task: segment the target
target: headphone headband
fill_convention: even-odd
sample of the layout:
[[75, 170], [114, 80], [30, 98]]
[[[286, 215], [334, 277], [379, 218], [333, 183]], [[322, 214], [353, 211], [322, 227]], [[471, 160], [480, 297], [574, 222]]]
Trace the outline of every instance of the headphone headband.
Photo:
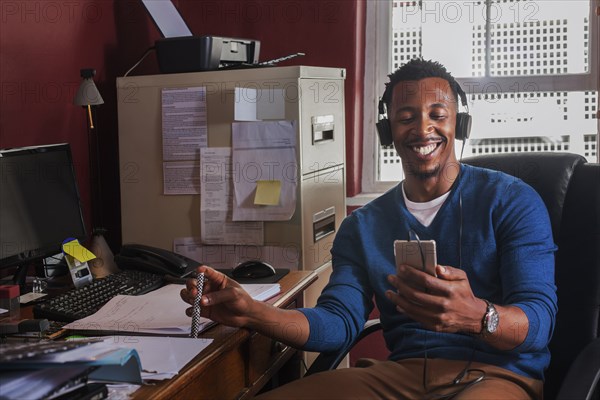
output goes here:
[[[472, 121], [472, 119], [468, 111], [468, 104], [466, 94], [458, 82], [455, 81], [457, 93], [462, 105], [467, 109], [467, 112], [458, 112], [456, 117], [455, 138], [459, 140], [464, 141], [469, 138]], [[389, 89], [391, 92], [391, 86], [388, 84], [378, 104], [378, 108], [379, 116], [376, 125], [381, 145], [385, 146], [393, 144], [391, 125], [387, 116], [387, 105], [384, 100]]]
[[383, 102], [383, 98], [380, 98], [378, 106], [378, 110], [380, 115], [388, 114], [386, 109], [387, 107], [384, 101]]
[[467, 110], [468, 113], [468, 104], [466, 94], [458, 82], [454, 81], [456, 82], [456, 85], [457, 93], [461, 101], [461, 103]]

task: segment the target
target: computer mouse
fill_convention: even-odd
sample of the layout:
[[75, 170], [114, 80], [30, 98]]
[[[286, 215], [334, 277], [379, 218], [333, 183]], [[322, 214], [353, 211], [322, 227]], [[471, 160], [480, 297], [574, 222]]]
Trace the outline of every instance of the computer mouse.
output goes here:
[[276, 271], [271, 265], [265, 262], [258, 260], [249, 260], [241, 263], [236, 266], [233, 270], [231, 274], [233, 278], [245, 278], [256, 279], [263, 278], [275, 275]]

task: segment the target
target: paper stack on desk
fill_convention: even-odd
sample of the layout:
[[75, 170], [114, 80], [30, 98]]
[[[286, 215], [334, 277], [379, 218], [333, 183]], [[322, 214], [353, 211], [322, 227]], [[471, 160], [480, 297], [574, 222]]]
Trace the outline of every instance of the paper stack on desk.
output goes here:
[[109, 337], [104, 337], [104, 342], [113, 346], [135, 349], [141, 361], [142, 374], [141, 375], [143, 380], [160, 380], [169, 379], [178, 374], [180, 370], [205, 348], [212, 343], [213, 339], [170, 337], [142, 336], [113, 336]]
[[253, 299], [261, 301], [264, 301], [280, 293], [281, 289], [279, 284], [275, 283], [276, 284], [241, 284], [242, 288], [250, 294]]
[[[152, 334], [166, 336], [189, 336], [191, 331], [191, 318], [187, 316], [185, 312], [189, 305], [180, 299], [180, 292], [184, 285], [170, 284], [149, 293], [137, 296], [117, 295], [94, 314], [87, 317], [65, 325], [65, 329], [85, 332], [87, 334], [104, 334], [108, 333], [131, 334]], [[280, 292], [280, 284], [251, 284], [243, 286], [254, 299], [265, 300]], [[202, 316], [200, 332], [211, 326], [214, 322]]]
[[[137, 296], [118, 295], [113, 298], [98, 311], [92, 315], [68, 324], [64, 328], [77, 331], [94, 332], [101, 334], [111, 333], [146, 334], [152, 334], [168, 336], [189, 336], [191, 329], [191, 318], [187, 316], [185, 312], [189, 305], [180, 299], [180, 292], [184, 285], [170, 284], [149, 293]], [[201, 331], [214, 323], [210, 320], [201, 317]]]

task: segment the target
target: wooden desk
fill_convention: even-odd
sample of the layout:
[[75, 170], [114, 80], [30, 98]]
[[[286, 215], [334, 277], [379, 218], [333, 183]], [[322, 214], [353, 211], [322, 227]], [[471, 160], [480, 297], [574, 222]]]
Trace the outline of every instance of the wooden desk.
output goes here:
[[[163, 381], [151, 386], [144, 386], [134, 393], [134, 399], [244, 399], [252, 397], [296, 355], [298, 351], [259, 334], [245, 329], [216, 325], [201, 334], [201, 337], [215, 339], [212, 343], [196, 357], [175, 377], [167, 381]], [[269, 301], [274, 305], [283, 308], [296, 308], [302, 306], [302, 292], [318, 278], [313, 271], [293, 271], [280, 280], [282, 293]], [[297, 368], [297, 374], [291, 378], [298, 378], [301, 370]]]

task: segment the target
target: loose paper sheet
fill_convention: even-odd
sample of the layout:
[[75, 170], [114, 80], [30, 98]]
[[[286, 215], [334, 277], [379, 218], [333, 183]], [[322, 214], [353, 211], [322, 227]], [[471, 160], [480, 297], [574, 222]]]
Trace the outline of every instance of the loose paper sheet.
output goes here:
[[163, 88], [162, 93], [162, 122], [163, 144], [163, 161], [197, 160], [199, 156], [199, 148], [207, 146], [207, 119], [206, 96], [206, 87], [190, 87], [186, 88]]
[[232, 221], [233, 196], [232, 189], [231, 148], [201, 148], [200, 174], [202, 178], [201, 189], [201, 232], [202, 242], [206, 244], [243, 244], [262, 245], [264, 241], [264, 225], [262, 221]]
[[[233, 170], [236, 174], [234, 178], [234, 198], [233, 221], [264, 221], [289, 220], [293, 216], [296, 205], [297, 167], [296, 156], [296, 134], [295, 123], [288, 121], [263, 121], [259, 122], [236, 122], [232, 123]], [[258, 205], [254, 203], [258, 182], [264, 180], [281, 181], [280, 201], [278, 205]]]
[[112, 336], [103, 338], [104, 342], [113, 346], [135, 349], [140, 357], [142, 369], [142, 378], [145, 380], [158, 380], [169, 379], [178, 374], [180, 370], [198, 354], [212, 343], [214, 339], [194, 338], [166, 337], [140, 336]]
[[235, 97], [234, 120], [237, 121], [277, 120], [281, 120], [285, 118], [285, 90], [274, 87], [270, 87], [265, 89], [259, 89], [251, 87], [236, 87], [234, 93]]
[[254, 299], [260, 301], [265, 301], [278, 294], [281, 292], [281, 288], [280, 284], [276, 283], [266, 283], [264, 284], [241, 284], [241, 287]]

